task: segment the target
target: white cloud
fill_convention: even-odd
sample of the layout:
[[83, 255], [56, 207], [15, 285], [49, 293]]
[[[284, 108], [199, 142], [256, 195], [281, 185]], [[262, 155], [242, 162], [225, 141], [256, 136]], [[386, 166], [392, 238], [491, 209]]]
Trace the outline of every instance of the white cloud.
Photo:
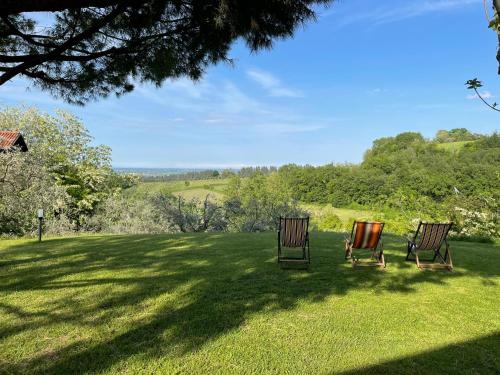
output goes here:
[[327, 11], [322, 15], [323, 17], [334, 16], [338, 16], [339, 20], [337, 25], [340, 27], [356, 23], [367, 23], [373, 25], [378, 25], [395, 22], [428, 14], [449, 11], [457, 10], [469, 5], [480, 4], [482, 0], [441, 0], [429, 1], [414, 0], [410, 1], [403, 1], [397, 6], [384, 6], [365, 12], [359, 12], [353, 15], [341, 16], [339, 12]]
[[193, 81], [187, 78], [179, 78], [181, 79], [170, 80], [165, 84], [166, 90], [178, 93], [182, 93], [189, 96], [193, 98], [199, 98], [205, 95], [209, 92], [211, 88], [206, 81]]
[[293, 98], [304, 97], [303, 93], [299, 90], [291, 88], [286, 87], [281, 83], [279, 79], [270, 73], [262, 70], [251, 69], [247, 71], [247, 76], [257, 83], [268, 92], [269, 95], [277, 97], [288, 97]]
[[34, 103], [67, 108], [71, 106], [56, 99], [46, 93], [40, 91], [36, 88], [32, 89], [29, 82], [24, 80], [17, 81], [12, 81], [7, 83], [0, 88], [0, 103], [7, 104], [11, 104], [15, 102], [22, 105], [31, 105]]
[[[313, 132], [328, 126], [335, 121], [320, 118], [314, 119], [299, 112], [291, 106], [285, 105], [276, 105], [252, 96], [238, 87], [235, 83], [227, 81], [219, 82], [206, 80], [194, 84], [189, 81], [177, 82], [167, 82], [163, 88], [156, 88], [149, 86], [138, 86], [133, 95], [140, 95], [148, 101], [152, 106], [158, 106], [163, 110], [171, 112], [170, 121], [164, 120], [165, 124], [173, 125], [177, 118], [183, 118], [183, 123], [195, 129], [199, 126], [205, 129], [209, 127], [215, 132], [221, 134], [230, 134], [243, 129], [245, 133], [263, 135], [292, 134], [303, 132]], [[266, 87], [275, 95], [292, 95], [274, 76], [264, 73], [253, 75], [260, 78], [261, 85]], [[170, 126], [165, 129], [170, 132], [177, 131]]]
[[226, 119], [222, 117], [212, 117], [204, 120], [205, 123], [212, 124], [222, 123], [226, 122]]
[[219, 102], [217, 108], [221, 109], [221, 110], [232, 114], [250, 112], [248, 111], [257, 112], [263, 112], [263, 105], [256, 100], [251, 98], [242, 91], [235, 85], [227, 81], [222, 88], [212, 93], [215, 95], [213, 99]]
[[[487, 91], [480, 92], [480, 94], [483, 99], [489, 99], [494, 98], [494, 95], [490, 94], [492, 93], [488, 91]], [[479, 99], [476, 93], [465, 96], [467, 97], [465, 98], [469, 100]]]
[[423, 15], [425, 14], [453, 10], [467, 5], [480, 3], [480, 0], [440, 0], [438, 1], [429, 1], [421, 2], [421, 1], [398, 8], [396, 8], [391, 11], [383, 12], [378, 15], [378, 19], [376, 20], [376, 24], [381, 24], [395, 22]]
[[322, 124], [309, 124], [305, 125], [296, 123], [263, 123], [257, 125], [256, 128], [259, 132], [268, 135], [272, 135], [288, 133], [299, 133], [312, 132], [320, 130], [325, 128], [326, 126]]
[[378, 94], [387, 93], [388, 91], [388, 89], [377, 88], [373, 88], [366, 91], [367, 94], [374, 95]]

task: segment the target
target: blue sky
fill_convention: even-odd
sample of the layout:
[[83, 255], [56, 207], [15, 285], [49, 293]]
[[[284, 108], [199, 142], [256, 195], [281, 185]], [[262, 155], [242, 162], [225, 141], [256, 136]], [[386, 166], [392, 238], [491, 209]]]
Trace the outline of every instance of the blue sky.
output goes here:
[[495, 57], [497, 40], [495, 34], [488, 29], [481, 0], [408, 0], [404, 1], [342, 0], [319, 12], [318, 21], [298, 30], [294, 38], [277, 42], [272, 50], [252, 55], [242, 43], [235, 43], [231, 53], [235, 66], [222, 64], [209, 68], [201, 81], [194, 83], [186, 79], [165, 82], [161, 89], [151, 85], [137, 86], [134, 92], [120, 98], [111, 97], [82, 107], [71, 106], [33, 88], [26, 92], [26, 83], [18, 78], [0, 88], [0, 105], [33, 105], [51, 113], [59, 107], [76, 114], [87, 126], [98, 143], [107, 144], [113, 148], [113, 165], [121, 167], [236, 167], [250, 165], [279, 165], [290, 163], [319, 165], [334, 162], [359, 162], [374, 139], [407, 131], [418, 131], [431, 138], [437, 130], [465, 127], [475, 132], [490, 133], [499, 129], [500, 116], [480, 103], [463, 85], [466, 80], [478, 76], [485, 84], [483, 93], [493, 101], [500, 100], [500, 84]]

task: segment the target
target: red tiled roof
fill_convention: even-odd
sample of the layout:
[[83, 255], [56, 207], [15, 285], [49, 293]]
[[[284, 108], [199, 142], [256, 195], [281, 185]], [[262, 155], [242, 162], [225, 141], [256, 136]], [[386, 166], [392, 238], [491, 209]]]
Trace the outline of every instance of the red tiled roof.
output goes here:
[[17, 131], [0, 131], [0, 149], [9, 149], [13, 147], [16, 143], [16, 142], [21, 135], [21, 133]]

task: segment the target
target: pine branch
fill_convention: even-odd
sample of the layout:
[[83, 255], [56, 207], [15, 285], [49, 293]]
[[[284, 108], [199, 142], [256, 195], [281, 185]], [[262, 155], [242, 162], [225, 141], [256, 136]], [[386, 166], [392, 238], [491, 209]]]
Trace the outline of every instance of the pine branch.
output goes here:
[[146, 0], [70, 0], [72, 1], [64, 0], [2, 0], [0, 3], [0, 15], [11, 15], [20, 13], [49, 11], [47, 12], [61, 11], [69, 9], [79, 9], [91, 7], [99, 8], [103, 8], [120, 5], [138, 5], [147, 2]]
[[10, 69], [0, 76], [0, 86], [2, 85], [15, 76], [24, 72], [31, 68], [48, 61], [52, 59], [57, 59], [61, 54], [79, 43], [95, 33], [101, 28], [113, 20], [123, 11], [124, 7], [122, 5], [118, 6], [107, 15], [97, 20], [88, 28], [79, 34], [69, 39], [46, 54], [37, 55], [30, 61], [26, 61]]

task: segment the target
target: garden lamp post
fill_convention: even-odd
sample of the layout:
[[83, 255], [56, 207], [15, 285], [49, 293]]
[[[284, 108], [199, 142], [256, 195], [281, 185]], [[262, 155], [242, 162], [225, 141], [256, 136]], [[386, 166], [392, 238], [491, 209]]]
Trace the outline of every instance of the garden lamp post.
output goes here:
[[44, 216], [44, 212], [43, 209], [38, 209], [37, 215], [39, 220], [38, 233], [38, 239], [40, 243], [42, 239], [42, 225]]

